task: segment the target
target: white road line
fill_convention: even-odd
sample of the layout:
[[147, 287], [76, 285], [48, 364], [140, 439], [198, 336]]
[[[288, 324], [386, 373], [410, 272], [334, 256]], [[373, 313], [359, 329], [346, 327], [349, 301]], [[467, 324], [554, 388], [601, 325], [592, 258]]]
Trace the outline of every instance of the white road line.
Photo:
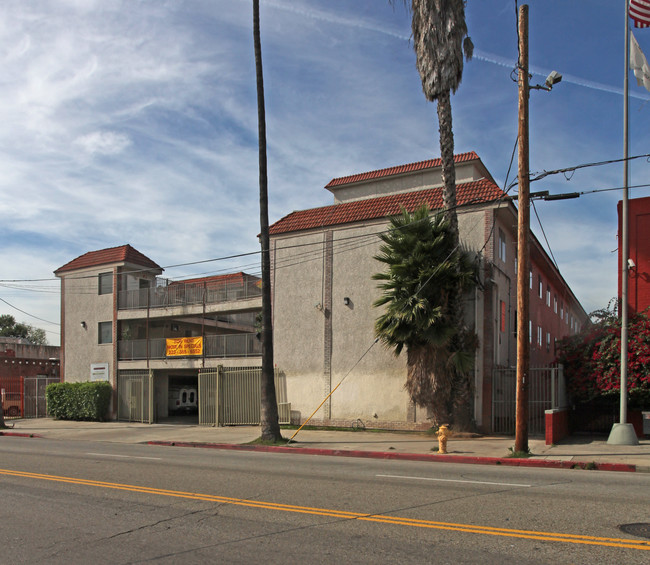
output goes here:
[[376, 477], [390, 478], [394, 478], [410, 480], [418, 480], [431, 481], [444, 482], [467, 483], [477, 484], [494, 485], [503, 486], [524, 487], [529, 488], [533, 486], [526, 484], [506, 483], [495, 482], [477, 481], [465, 480], [447, 479], [433, 478], [419, 477], [407, 476], [391, 475], [376, 475]]
[[155, 460], [160, 460], [163, 458], [155, 457], [133, 456], [115, 454], [95, 453], [85, 453], [88, 455], [103, 457], [126, 458], [138, 459]]

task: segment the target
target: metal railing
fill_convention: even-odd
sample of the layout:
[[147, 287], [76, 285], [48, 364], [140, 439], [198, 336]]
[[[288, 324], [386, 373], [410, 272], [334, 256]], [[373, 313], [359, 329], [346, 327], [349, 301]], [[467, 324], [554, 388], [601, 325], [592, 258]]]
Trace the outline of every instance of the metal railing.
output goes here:
[[261, 296], [261, 291], [259, 280], [254, 277], [243, 281], [219, 281], [191, 283], [174, 283], [167, 285], [160, 285], [142, 289], [124, 290], [118, 292], [118, 309], [162, 308], [206, 303], [211, 304], [243, 300]]
[[[545, 410], [565, 407], [567, 402], [563, 369], [561, 365], [529, 369], [528, 378], [529, 416], [528, 427], [530, 435], [545, 435]], [[516, 369], [512, 368], [496, 367], [492, 373], [492, 433], [514, 434], [516, 418]]]
[[[261, 356], [261, 343], [253, 332], [243, 334], [234, 334], [212, 335], [205, 336], [203, 345], [205, 357], [216, 358], [249, 357]], [[118, 360], [123, 361], [131, 360], [162, 359], [166, 358], [166, 338], [161, 338], [146, 340], [118, 340]]]

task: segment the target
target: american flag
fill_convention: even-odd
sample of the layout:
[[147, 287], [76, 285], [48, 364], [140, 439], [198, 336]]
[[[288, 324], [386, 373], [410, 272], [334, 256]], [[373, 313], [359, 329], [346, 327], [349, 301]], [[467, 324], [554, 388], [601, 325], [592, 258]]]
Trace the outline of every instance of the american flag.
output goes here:
[[650, 27], [650, 0], [630, 0], [629, 5], [629, 16], [633, 19], [635, 28], [645, 28]]

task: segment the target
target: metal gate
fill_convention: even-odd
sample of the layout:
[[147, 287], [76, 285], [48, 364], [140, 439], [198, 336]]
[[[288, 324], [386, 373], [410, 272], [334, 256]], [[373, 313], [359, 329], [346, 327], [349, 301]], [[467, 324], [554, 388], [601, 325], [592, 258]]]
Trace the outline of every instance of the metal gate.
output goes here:
[[[529, 416], [528, 427], [530, 435], [544, 436], [545, 430], [545, 410], [566, 406], [566, 398], [563, 370], [561, 365], [529, 369], [529, 384], [528, 388], [529, 404]], [[516, 369], [512, 368], [496, 367], [492, 373], [492, 432], [502, 434], [514, 434], [516, 421]]]
[[47, 416], [46, 393], [46, 388], [49, 384], [61, 382], [59, 377], [24, 377], [24, 407], [23, 418], [38, 418]]
[[[261, 367], [226, 367], [220, 366], [215, 369], [200, 370], [198, 380], [199, 425], [213, 426], [218, 425], [259, 425], [261, 421], [260, 407], [261, 399]], [[290, 424], [290, 404], [286, 400], [286, 377], [276, 369], [275, 374], [276, 395], [277, 399], [280, 424]]]
[[153, 372], [149, 370], [127, 370], [118, 372], [117, 381], [118, 411], [118, 420], [146, 423], [152, 424], [154, 420], [153, 399]]

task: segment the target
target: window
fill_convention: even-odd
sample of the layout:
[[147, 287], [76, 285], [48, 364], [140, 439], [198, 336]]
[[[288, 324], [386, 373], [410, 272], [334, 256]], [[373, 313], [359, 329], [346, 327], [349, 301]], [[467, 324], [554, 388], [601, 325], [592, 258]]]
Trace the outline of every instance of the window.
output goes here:
[[550, 352], [551, 336], [550, 332], [547, 332], [546, 335], [546, 348], [547, 352]]
[[528, 329], [529, 337], [529, 342], [532, 343], [532, 322], [533, 321], [529, 320], [529, 331]]
[[560, 304], [560, 317], [562, 321], [564, 318], [564, 307], [562, 301]]
[[550, 288], [551, 287], [547, 286], [546, 295], [546, 303], [549, 308], [551, 305], [551, 293]]
[[541, 276], [538, 275], [538, 295], [541, 300], [543, 297], [543, 282]]
[[537, 345], [541, 348], [543, 344], [543, 331], [541, 326], [538, 326]]
[[100, 273], [98, 276], [98, 294], [101, 295], [108, 294], [112, 294], [113, 290], [113, 273]]
[[501, 261], [506, 262], [507, 255], [507, 251], [506, 238], [504, 233], [500, 228], [498, 231], [498, 256]]
[[557, 295], [554, 295], [554, 313], [556, 313], [557, 315], [558, 309], [558, 304]]
[[98, 344], [108, 344], [112, 343], [112, 321], [106, 322], [98, 322]]
[[530, 288], [532, 291], [533, 285], [533, 274], [532, 270], [530, 270], [529, 275], [529, 282]]

